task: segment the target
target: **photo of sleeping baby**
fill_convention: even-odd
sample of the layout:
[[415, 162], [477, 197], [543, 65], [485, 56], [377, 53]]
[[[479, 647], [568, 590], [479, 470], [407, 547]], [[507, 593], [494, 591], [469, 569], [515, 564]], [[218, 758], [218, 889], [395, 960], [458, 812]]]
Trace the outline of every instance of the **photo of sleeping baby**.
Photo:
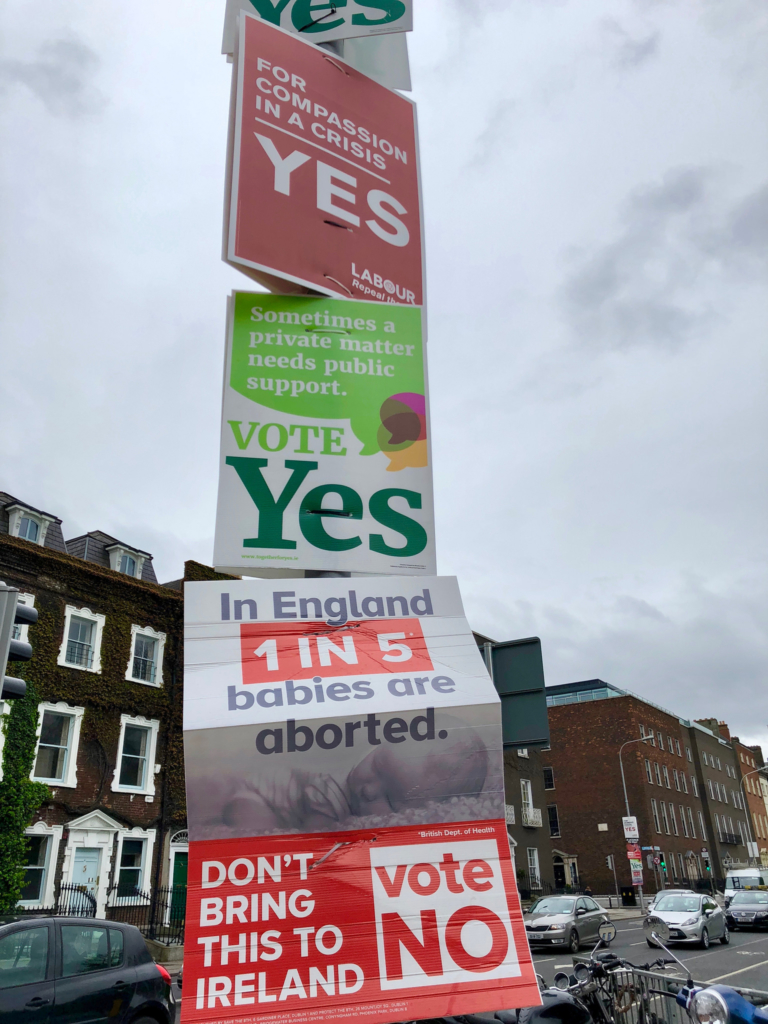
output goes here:
[[400, 714], [367, 714], [353, 718], [316, 719], [185, 732], [188, 821], [191, 839], [196, 840], [496, 819], [504, 817], [503, 762], [498, 706], [492, 704]]

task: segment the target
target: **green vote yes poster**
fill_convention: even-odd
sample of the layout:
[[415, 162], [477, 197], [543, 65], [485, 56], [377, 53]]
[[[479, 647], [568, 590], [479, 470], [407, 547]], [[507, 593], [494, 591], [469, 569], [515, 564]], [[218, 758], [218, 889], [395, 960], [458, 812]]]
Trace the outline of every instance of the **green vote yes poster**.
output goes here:
[[273, 576], [276, 570], [326, 570], [395, 574], [434, 574], [435, 566], [432, 479], [425, 347], [422, 328], [422, 310], [416, 307], [312, 297], [235, 292], [230, 300], [224, 380], [220, 470], [214, 563], [219, 568], [246, 575]]

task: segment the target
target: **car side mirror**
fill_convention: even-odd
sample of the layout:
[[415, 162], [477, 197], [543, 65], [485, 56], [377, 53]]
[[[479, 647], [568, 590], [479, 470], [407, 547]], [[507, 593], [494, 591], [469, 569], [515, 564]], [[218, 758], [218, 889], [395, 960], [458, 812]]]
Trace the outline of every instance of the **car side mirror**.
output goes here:
[[705, 917], [709, 917], [714, 913], [714, 909], [707, 909], [705, 912]]
[[577, 916], [581, 916], [585, 914], [586, 910], [583, 908], [579, 908], [575, 911]]

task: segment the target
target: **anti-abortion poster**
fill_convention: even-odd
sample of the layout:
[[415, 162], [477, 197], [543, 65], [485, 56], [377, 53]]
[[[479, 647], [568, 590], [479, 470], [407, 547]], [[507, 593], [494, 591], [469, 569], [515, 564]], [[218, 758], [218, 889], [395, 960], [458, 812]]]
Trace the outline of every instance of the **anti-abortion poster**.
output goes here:
[[382, 576], [364, 579], [243, 580], [186, 584], [184, 733], [190, 844], [183, 1021], [326, 1021], [360, 1016], [371, 1024], [538, 1004], [539, 997], [524, 929], [504, 818], [500, 703], [467, 623], [455, 578]]
[[434, 525], [426, 366], [421, 309], [379, 303], [237, 292], [230, 298], [224, 382], [219, 487], [214, 556], [217, 568], [261, 577], [284, 569], [427, 575], [435, 573]]

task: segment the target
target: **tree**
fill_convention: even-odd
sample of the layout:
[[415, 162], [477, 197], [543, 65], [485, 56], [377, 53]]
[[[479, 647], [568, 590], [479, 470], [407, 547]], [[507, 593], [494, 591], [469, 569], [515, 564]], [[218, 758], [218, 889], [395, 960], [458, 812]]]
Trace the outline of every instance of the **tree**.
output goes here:
[[29, 845], [25, 830], [31, 823], [36, 811], [50, 796], [48, 785], [30, 780], [35, 755], [38, 711], [38, 698], [34, 685], [28, 681], [26, 696], [12, 701], [10, 714], [1, 717], [4, 736], [2, 765], [3, 777], [0, 783], [0, 912], [10, 913], [16, 908], [22, 889]]

